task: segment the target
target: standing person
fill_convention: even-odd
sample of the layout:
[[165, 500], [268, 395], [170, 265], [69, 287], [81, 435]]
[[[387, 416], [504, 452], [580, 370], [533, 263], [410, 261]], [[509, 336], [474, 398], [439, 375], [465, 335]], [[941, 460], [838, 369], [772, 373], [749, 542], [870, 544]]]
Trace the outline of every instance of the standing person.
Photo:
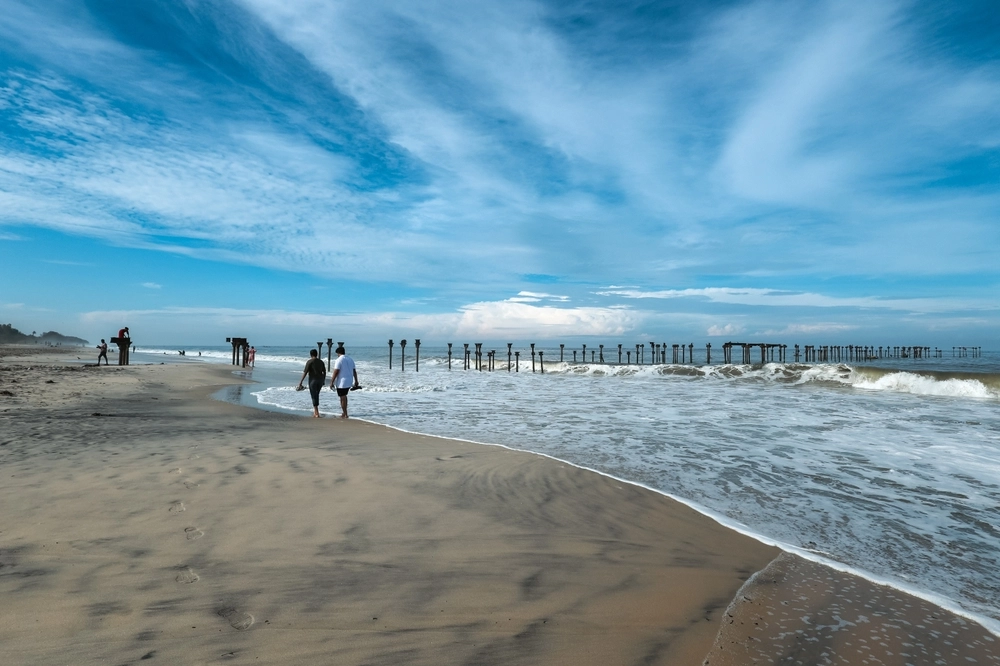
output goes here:
[[317, 349], [310, 349], [310, 358], [306, 363], [302, 377], [298, 384], [298, 390], [302, 390], [302, 383], [308, 374], [309, 380], [309, 390], [311, 395], [313, 407], [313, 418], [320, 418], [319, 407], [319, 397], [321, 389], [325, 382], [326, 372], [325, 364], [318, 357]]
[[100, 366], [100, 361], [102, 357], [105, 361], [105, 365], [109, 365], [107, 354], [108, 345], [105, 341], [105, 339], [101, 339], [101, 344], [96, 347], [99, 349], [99, 354], [98, 361], [97, 365]]
[[252, 369], [255, 367], [255, 347], [251, 346], [249, 350], [249, 363]]
[[333, 364], [333, 372], [330, 389], [336, 388], [339, 397], [342, 410], [341, 418], [348, 418], [348, 394], [351, 389], [360, 387], [354, 360], [347, 355], [344, 347], [340, 346], [335, 350], [338, 357]]

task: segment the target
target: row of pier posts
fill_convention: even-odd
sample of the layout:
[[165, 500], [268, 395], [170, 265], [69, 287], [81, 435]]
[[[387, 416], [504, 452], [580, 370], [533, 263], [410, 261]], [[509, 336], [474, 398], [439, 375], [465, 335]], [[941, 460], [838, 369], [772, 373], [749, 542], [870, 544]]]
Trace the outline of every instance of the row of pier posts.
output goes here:
[[953, 347], [953, 357], [981, 357], [982, 353], [982, 347], [966, 347]]
[[[759, 351], [759, 362], [763, 364], [769, 362], [785, 362], [787, 354], [787, 345], [774, 343], [754, 343], [728, 342], [723, 345], [723, 362], [727, 364], [733, 364], [733, 347], [740, 347], [741, 353], [738, 363], [747, 364], [752, 364], [752, 352], [756, 347]], [[796, 356], [798, 353], [798, 346], [796, 346]]]
[[[793, 349], [793, 361], [811, 363], [861, 361], [908, 358], [912, 359], [941, 358], [944, 351], [938, 347], [918, 346], [871, 346], [859, 345], [831, 346], [797, 345]], [[722, 345], [723, 364], [752, 364], [755, 349], [759, 352], [756, 361], [762, 364], [770, 362], [785, 363], [788, 359], [788, 345], [775, 343], [747, 342], [727, 342]], [[483, 343], [463, 343], [463, 370], [496, 371], [496, 350], [483, 350]], [[625, 349], [623, 344], [617, 344], [618, 365], [646, 364], [646, 344], [639, 343], [633, 349]], [[589, 360], [585, 343], [580, 350], [572, 349], [572, 362], [597, 363], [605, 364], [605, 345], [601, 344], [595, 349], [591, 347]], [[694, 363], [694, 343], [669, 345], [672, 364]], [[667, 364], [668, 344], [651, 341], [649, 347], [649, 364]], [[530, 343], [532, 372], [544, 372], [544, 351], [535, 349], [535, 343]], [[512, 351], [513, 343], [507, 343], [507, 372], [519, 372], [520, 351]], [[978, 357], [982, 355], [982, 347], [953, 347], [953, 357]], [[405, 371], [405, 354], [406, 340], [400, 340], [400, 369]], [[705, 347], [706, 364], [712, 364], [712, 346], [709, 342]], [[453, 343], [448, 343], [448, 370], [452, 369]], [[559, 344], [559, 361], [565, 362], [566, 344]], [[389, 369], [393, 363], [393, 340], [389, 340]], [[419, 340], [415, 340], [416, 352], [416, 368], [419, 372]], [[741, 350], [738, 356], [733, 353], [737, 347]], [[234, 342], [234, 364], [236, 351]]]
[[[885, 359], [898, 359], [907, 358], [912, 359], [943, 358], [943, 350], [937, 347], [932, 348], [928, 346], [877, 346], [852, 345], [842, 346], [819, 346], [805, 345], [802, 351], [803, 362], [829, 362], [862, 361]], [[800, 359], [799, 345], [795, 345], [794, 357], [797, 363]], [[965, 349], [956, 347], [953, 351], [953, 356], [958, 350]]]
[[[470, 350], [470, 343], [463, 343], [463, 370], [496, 371], [496, 350], [483, 350], [483, 343], [471, 343], [474, 348]], [[686, 345], [672, 345], [674, 363], [694, 363], [694, 343]], [[667, 343], [650, 342], [650, 364], [667, 363]], [[519, 372], [520, 351], [512, 351], [513, 343], [507, 343], [507, 371]], [[531, 343], [532, 372], [538, 371], [544, 373], [544, 350], [535, 350], [535, 343]], [[604, 345], [600, 344], [596, 350], [591, 348], [589, 362], [605, 364]], [[635, 344], [635, 364], [645, 364], [645, 344]], [[405, 372], [405, 354], [406, 340], [401, 340], [399, 344], [400, 348], [400, 368]], [[454, 343], [447, 343], [447, 358], [448, 370], [452, 369], [454, 351], [453, 347]], [[389, 369], [393, 368], [394, 342], [391, 338], [388, 342], [389, 350]], [[632, 350], [624, 350], [626, 365], [631, 365], [633, 361]], [[415, 339], [416, 353], [416, 371], [419, 371], [419, 353], [420, 341]], [[623, 356], [623, 344], [617, 344], [618, 364], [622, 364]], [[580, 354], [583, 362], [587, 362], [587, 344], [582, 344]], [[565, 344], [559, 344], [560, 363], [565, 361]], [[711, 364], [711, 343], [706, 345], [706, 362]], [[578, 362], [577, 350], [572, 350], [574, 363]]]
[[[407, 340], [403, 339], [399, 341], [400, 351], [400, 367], [401, 371], [405, 371], [405, 348], [407, 344]], [[414, 340], [415, 352], [415, 371], [419, 372], [419, 354], [421, 342], [418, 338]], [[394, 342], [391, 338], [388, 342], [389, 350], [389, 369], [392, 369], [393, 352]], [[448, 345], [449, 369], [451, 369], [451, 358], [452, 346], [450, 342]], [[468, 345], [466, 345], [466, 360], [468, 360]], [[338, 345], [343, 345], [343, 343], [338, 343]]]

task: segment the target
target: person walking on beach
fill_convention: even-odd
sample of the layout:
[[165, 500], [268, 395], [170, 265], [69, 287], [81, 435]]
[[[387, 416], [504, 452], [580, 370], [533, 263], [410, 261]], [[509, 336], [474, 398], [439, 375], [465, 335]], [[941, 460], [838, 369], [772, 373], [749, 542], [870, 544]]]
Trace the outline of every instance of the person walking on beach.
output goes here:
[[255, 347], [251, 346], [249, 350], [248, 360], [251, 368], [255, 368]]
[[348, 419], [348, 396], [350, 389], [359, 387], [359, 382], [354, 360], [347, 355], [344, 346], [340, 346], [335, 350], [338, 357], [333, 366], [333, 373], [330, 388], [337, 390], [342, 410], [341, 418]]
[[302, 383], [308, 374], [309, 380], [309, 390], [311, 395], [313, 407], [313, 418], [320, 418], [319, 407], [319, 398], [321, 390], [325, 382], [326, 372], [326, 367], [322, 360], [318, 357], [318, 353], [316, 349], [310, 349], [310, 358], [306, 363], [302, 377], [298, 384], [297, 390], [301, 390], [303, 387]]
[[100, 366], [100, 361], [102, 357], [105, 361], [105, 365], [109, 365], [107, 354], [108, 345], [105, 341], [105, 339], [101, 339], [101, 344], [96, 347], [99, 349], [99, 354], [98, 361], [97, 365]]

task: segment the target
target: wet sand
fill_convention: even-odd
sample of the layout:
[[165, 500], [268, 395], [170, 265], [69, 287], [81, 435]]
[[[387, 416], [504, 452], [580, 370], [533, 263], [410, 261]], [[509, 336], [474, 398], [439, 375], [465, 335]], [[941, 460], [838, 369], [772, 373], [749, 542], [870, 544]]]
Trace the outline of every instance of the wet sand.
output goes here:
[[[994, 639], [979, 626], [951, 616], [897, 592], [876, 597], [879, 587], [788, 555], [744, 537], [663, 496], [532, 454], [404, 433], [363, 422], [305, 418], [236, 406], [208, 399], [218, 387], [239, 382], [227, 366], [196, 365], [105, 367], [66, 366], [81, 350], [15, 356], [25, 351], [0, 348], [0, 656], [2, 664], [106, 664], [157, 663], [506, 664], [993, 663]], [[871, 637], [895, 631], [882, 642]]]
[[828, 567], [784, 553], [745, 585], [727, 611], [715, 645], [704, 663], [711, 666], [732, 666], [754, 664], [852, 665], [856, 664], [894, 666], [917, 665], [1000, 664], [1000, 639], [984, 630], [982, 626], [891, 587], [874, 584], [863, 578], [843, 574]]

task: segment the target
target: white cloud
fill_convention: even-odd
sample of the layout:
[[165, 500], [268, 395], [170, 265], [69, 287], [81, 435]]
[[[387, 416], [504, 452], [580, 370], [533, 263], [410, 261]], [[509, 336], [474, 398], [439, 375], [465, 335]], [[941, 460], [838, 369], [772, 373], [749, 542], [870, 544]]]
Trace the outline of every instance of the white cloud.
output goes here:
[[631, 309], [590, 307], [563, 308], [502, 301], [476, 303], [463, 307], [456, 328], [456, 334], [490, 336], [508, 336], [523, 337], [527, 335], [537, 335], [545, 338], [573, 336], [620, 335], [635, 328], [640, 320], [640, 315]]
[[856, 330], [860, 326], [840, 323], [813, 323], [809, 324], [792, 324], [780, 330], [768, 330], [763, 332], [764, 335], [780, 335], [803, 334], [832, 333]]
[[666, 299], [697, 298], [712, 302], [753, 306], [790, 307], [841, 307], [933, 312], [947, 312], [962, 309], [1000, 309], [1000, 304], [985, 300], [947, 298], [937, 299], [928, 298], [894, 299], [871, 297], [838, 297], [806, 292], [795, 292], [771, 289], [714, 287], [714, 288], [653, 290], [647, 291], [632, 289], [609, 289], [594, 293], [604, 296], [617, 296], [630, 299]]
[[714, 337], [723, 336], [728, 336], [743, 332], [744, 328], [741, 326], [735, 325], [730, 323], [723, 326], [713, 325], [707, 329], [707, 335]]
[[162, 285], [159, 284], [154, 282], [145, 282], [140, 285], [142, 286], [149, 289], [161, 289]]
[[127, 323], [138, 338], [143, 330], [156, 332], [149, 335], [165, 335], [164, 330], [182, 330], [217, 331], [216, 336], [238, 334], [231, 331], [259, 330], [261, 335], [298, 335], [306, 331], [339, 330], [368, 340], [397, 331], [430, 337], [467, 336], [486, 338], [528, 338], [549, 339], [557, 337], [620, 335], [633, 330], [645, 319], [645, 313], [624, 307], [581, 307], [571, 308], [533, 305], [504, 300], [468, 304], [453, 312], [427, 314], [395, 312], [351, 313], [331, 315], [281, 310], [173, 307], [153, 309], [91, 311], [81, 314], [82, 323], [93, 326], [117, 326]]
[[567, 302], [570, 300], [568, 296], [562, 295], [557, 295], [539, 292], [525, 291], [521, 290], [517, 295], [506, 300], [512, 303], [531, 303], [546, 300], [558, 302]]

